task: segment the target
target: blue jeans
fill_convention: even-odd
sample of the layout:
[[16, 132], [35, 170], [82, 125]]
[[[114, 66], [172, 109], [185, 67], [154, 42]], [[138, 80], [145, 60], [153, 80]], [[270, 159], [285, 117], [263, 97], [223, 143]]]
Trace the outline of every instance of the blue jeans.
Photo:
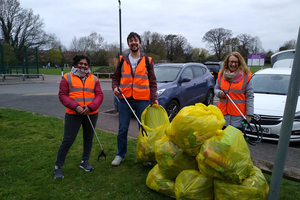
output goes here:
[[[118, 153], [115, 155], [122, 157], [123, 159], [126, 155], [127, 151], [127, 140], [128, 130], [131, 118], [133, 114], [131, 110], [124, 99], [120, 99], [120, 101], [118, 105], [119, 115], [119, 127], [117, 139], [118, 147]], [[140, 121], [142, 113], [149, 104], [149, 101], [144, 101], [140, 100], [142, 101], [130, 102], [129, 103], [130, 105], [135, 112]]]

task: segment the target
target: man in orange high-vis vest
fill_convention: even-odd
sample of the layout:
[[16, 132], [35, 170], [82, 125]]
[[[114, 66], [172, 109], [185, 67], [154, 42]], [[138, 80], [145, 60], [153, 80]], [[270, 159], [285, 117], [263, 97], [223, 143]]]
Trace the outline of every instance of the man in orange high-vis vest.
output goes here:
[[[132, 32], [128, 35], [127, 40], [128, 46], [130, 50], [130, 54], [126, 54], [121, 56], [120, 57], [116, 70], [112, 79], [112, 88], [115, 95], [119, 96], [120, 100], [118, 105], [119, 117], [119, 127], [117, 139], [118, 147], [118, 151], [115, 158], [112, 162], [112, 166], [118, 166], [122, 162], [123, 162], [127, 152], [127, 139], [128, 131], [130, 120], [132, 116], [132, 112], [120, 93], [119, 94], [118, 88], [120, 88], [123, 94], [140, 120], [142, 113], [149, 104], [150, 103], [154, 104], [158, 104], [156, 92], [157, 90], [156, 78], [154, 72], [152, 58], [146, 56], [140, 52], [141, 42], [141, 37], [136, 33]], [[148, 162], [143, 164], [149, 164]]]
[[[243, 128], [242, 123], [243, 117], [239, 111], [239, 109], [250, 123], [254, 110], [254, 91], [252, 82], [251, 78], [252, 74], [249, 70], [243, 58], [240, 53], [236, 52], [232, 52], [226, 57], [222, 67], [218, 75], [218, 79], [216, 83], [214, 91], [216, 96], [220, 98], [218, 106], [224, 116], [226, 122], [225, 126], [231, 125], [242, 130]], [[226, 95], [227, 94], [231, 98], [238, 108], [238, 110], [235, 106]]]
[[[79, 167], [88, 172], [94, 169], [88, 162], [91, 152], [94, 134], [93, 127], [95, 128], [98, 117], [98, 109], [103, 100], [103, 95], [98, 78], [96, 76], [92, 75], [89, 69], [90, 61], [89, 57], [85, 55], [74, 56], [71, 72], [65, 74], [60, 83], [59, 99], [66, 108], [64, 127], [64, 135], [60, 146], [59, 147], [55, 163], [54, 174], [54, 178], [64, 178], [61, 169], [64, 164], [67, 153], [74, 142], [81, 126], [83, 129], [83, 151], [81, 161]], [[89, 119], [90, 119], [93, 126], [91, 126]]]

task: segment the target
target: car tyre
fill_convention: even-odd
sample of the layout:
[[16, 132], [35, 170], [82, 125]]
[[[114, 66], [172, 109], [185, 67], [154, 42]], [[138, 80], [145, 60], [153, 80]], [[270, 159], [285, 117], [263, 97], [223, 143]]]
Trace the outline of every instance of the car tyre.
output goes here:
[[213, 104], [214, 98], [214, 92], [210, 89], [207, 94], [206, 97], [205, 101], [204, 102], [205, 105], [207, 106]]
[[176, 100], [172, 100], [167, 104], [166, 109], [166, 111], [168, 115], [169, 121], [171, 122], [175, 116], [176, 116], [180, 109], [179, 106], [178, 102]]

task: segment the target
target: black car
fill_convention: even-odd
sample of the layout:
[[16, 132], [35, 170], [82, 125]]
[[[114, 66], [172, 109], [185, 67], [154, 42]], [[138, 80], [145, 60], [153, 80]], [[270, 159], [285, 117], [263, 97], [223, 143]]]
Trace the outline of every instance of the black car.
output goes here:
[[222, 67], [223, 63], [223, 61], [219, 61], [221, 62], [206, 62], [204, 63], [210, 71], [210, 73], [214, 76], [215, 80], [215, 83], [218, 77], [218, 73]]

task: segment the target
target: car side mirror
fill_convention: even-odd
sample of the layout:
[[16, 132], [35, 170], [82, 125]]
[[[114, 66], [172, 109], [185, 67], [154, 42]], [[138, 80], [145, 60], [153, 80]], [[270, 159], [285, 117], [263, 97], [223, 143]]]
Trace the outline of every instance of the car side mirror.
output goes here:
[[183, 77], [181, 80], [181, 82], [190, 82], [191, 80], [191, 78], [189, 77]]

